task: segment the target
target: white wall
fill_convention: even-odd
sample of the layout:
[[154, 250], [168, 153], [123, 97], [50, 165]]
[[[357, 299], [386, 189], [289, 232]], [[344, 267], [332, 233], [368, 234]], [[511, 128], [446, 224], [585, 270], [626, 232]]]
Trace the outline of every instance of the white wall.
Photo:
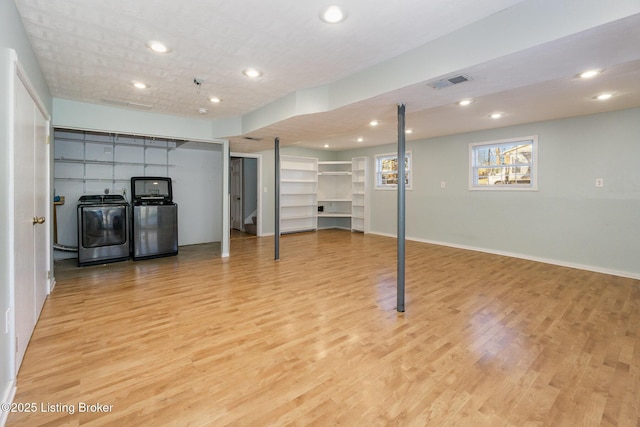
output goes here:
[[[413, 190], [406, 192], [406, 238], [499, 253], [632, 277], [640, 278], [640, 238], [640, 168], [637, 163], [640, 158], [640, 108], [615, 112], [536, 123], [437, 138], [407, 143], [407, 149], [413, 151]], [[539, 140], [538, 170], [539, 174], [538, 192], [484, 192], [468, 190], [468, 143], [538, 134]], [[396, 234], [396, 191], [370, 190], [371, 212], [370, 232], [388, 235]], [[365, 155], [369, 158], [369, 188], [373, 189], [374, 155], [396, 151], [395, 144], [339, 153], [342, 159]], [[595, 178], [604, 178], [605, 188], [595, 188]], [[440, 181], [446, 181], [446, 188], [440, 188]]]

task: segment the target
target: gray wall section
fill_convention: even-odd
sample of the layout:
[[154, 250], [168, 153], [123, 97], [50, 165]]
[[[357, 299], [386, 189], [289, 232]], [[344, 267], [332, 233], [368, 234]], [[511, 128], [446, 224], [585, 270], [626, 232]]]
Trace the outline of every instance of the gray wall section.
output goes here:
[[[640, 143], [640, 108], [516, 126], [436, 138], [407, 143], [407, 149], [413, 152], [413, 190], [407, 192], [406, 202], [407, 238], [489, 251], [640, 278]], [[539, 141], [538, 172], [538, 191], [519, 192], [515, 191], [492, 192], [468, 190], [468, 143], [538, 135]], [[371, 190], [371, 232], [392, 235], [396, 233], [396, 191]], [[396, 151], [395, 144], [338, 153], [342, 159], [365, 155], [369, 158], [369, 189], [374, 188], [374, 155]], [[595, 188], [595, 178], [604, 178], [604, 188]], [[440, 181], [446, 181], [446, 188], [440, 188]]]
[[212, 242], [222, 242], [222, 200], [223, 196], [222, 181], [222, 146], [217, 144], [210, 144], [207, 150], [177, 149], [170, 152], [170, 161], [176, 165], [172, 170], [174, 200], [178, 205], [178, 225], [179, 245], [187, 245]]
[[243, 158], [243, 182], [242, 180], [243, 188], [243, 222], [257, 209], [257, 159], [253, 158]]

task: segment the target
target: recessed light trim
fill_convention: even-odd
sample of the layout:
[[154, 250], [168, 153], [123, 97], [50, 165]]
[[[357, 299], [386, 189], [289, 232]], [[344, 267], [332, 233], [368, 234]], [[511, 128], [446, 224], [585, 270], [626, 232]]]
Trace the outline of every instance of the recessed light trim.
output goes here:
[[600, 69], [593, 69], [582, 72], [577, 76], [583, 79], [590, 79], [595, 77], [599, 75], [604, 70]]
[[362, 137], [358, 137], [356, 140], [356, 142], [363, 142], [364, 140], [364, 138]]
[[262, 74], [262, 72], [255, 68], [248, 68], [244, 70], [243, 69], [243, 74], [248, 77], [251, 78], [256, 78], [261, 76]]
[[505, 113], [501, 112], [496, 112], [489, 115], [489, 117], [493, 119], [499, 119], [503, 117], [504, 117]]
[[340, 7], [336, 5], [332, 5], [322, 10], [320, 14], [320, 19], [324, 22], [330, 24], [334, 24], [342, 22], [346, 19], [346, 14], [344, 10]]
[[603, 93], [594, 97], [594, 99], [596, 99], [602, 101], [608, 100], [613, 97], [613, 93]]
[[146, 89], [150, 87], [146, 84], [142, 82], [136, 81], [135, 81], [131, 83], [135, 88], [140, 89]]
[[165, 54], [171, 52], [171, 48], [170, 50], [167, 45], [159, 41], [153, 40], [151, 40], [146, 43], [146, 47], [150, 50], [156, 53], [161, 54]]
[[218, 97], [211, 97], [210, 100], [210, 102], [215, 103], [220, 103], [222, 100]]
[[370, 126], [374, 126], [374, 127], [379, 125], [379, 121], [377, 120], [373, 120], [369, 122]]
[[460, 101], [459, 100], [458, 105], [463, 106], [467, 106], [475, 102], [475, 100], [473, 99], [464, 99]]
[[202, 107], [198, 109], [198, 112], [201, 114], [205, 114], [209, 111], [206, 108]]

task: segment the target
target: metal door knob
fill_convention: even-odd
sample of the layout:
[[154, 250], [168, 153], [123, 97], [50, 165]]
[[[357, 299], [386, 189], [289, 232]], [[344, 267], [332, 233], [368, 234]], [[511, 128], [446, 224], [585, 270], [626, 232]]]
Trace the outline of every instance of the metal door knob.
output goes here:
[[33, 224], [41, 224], [45, 223], [45, 217], [33, 217]]

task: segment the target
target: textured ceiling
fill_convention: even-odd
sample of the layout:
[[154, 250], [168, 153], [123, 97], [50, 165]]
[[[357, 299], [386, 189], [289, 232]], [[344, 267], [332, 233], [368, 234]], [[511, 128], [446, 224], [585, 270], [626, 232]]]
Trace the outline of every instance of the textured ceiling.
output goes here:
[[[99, 104], [118, 104], [159, 113], [215, 120], [244, 117], [296, 92], [331, 84], [368, 70], [518, 4], [524, 0], [345, 0], [338, 2], [347, 10], [347, 21], [337, 25], [324, 24], [318, 17], [321, 9], [329, 3], [316, 0], [245, 0], [238, 2], [218, 0], [93, 0], [14, 0], [54, 97]], [[596, 28], [461, 69], [443, 69], [443, 73], [464, 72], [474, 80], [436, 92], [423, 82], [405, 87], [393, 87], [384, 93], [326, 111], [278, 120], [230, 137], [234, 151], [255, 151], [271, 147], [273, 136], [280, 136], [284, 143], [319, 148], [329, 143], [332, 149], [346, 149], [363, 145], [355, 142], [356, 136], [364, 136], [366, 146], [394, 142], [396, 102], [407, 102], [408, 126], [416, 128], [410, 139], [614, 109], [639, 106], [640, 23], [636, 16], [601, 28]], [[608, 70], [596, 83], [576, 85], [573, 76], [590, 62]], [[592, 92], [610, 87], [622, 95], [606, 106], [589, 103]], [[160, 40], [168, 44], [172, 52], [161, 56], [144, 48], [148, 40]], [[486, 119], [486, 115], [497, 107], [510, 112], [500, 124]], [[472, 96], [478, 100], [463, 112], [453, 106], [457, 99]], [[240, 73], [246, 67], [258, 67], [264, 75], [253, 81]], [[365, 124], [377, 117], [385, 125], [374, 131]], [[143, 81], [151, 87], [140, 92], [130, 82]], [[215, 106], [207, 100], [214, 95], [224, 100]], [[515, 34], [504, 31], [503, 39], [506, 43]], [[200, 88], [193, 84], [194, 77], [202, 80]], [[209, 110], [205, 115], [197, 113], [202, 106]], [[581, 104], [567, 101], [578, 98], [586, 101]], [[245, 140], [246, 135], [263, 141]]]

